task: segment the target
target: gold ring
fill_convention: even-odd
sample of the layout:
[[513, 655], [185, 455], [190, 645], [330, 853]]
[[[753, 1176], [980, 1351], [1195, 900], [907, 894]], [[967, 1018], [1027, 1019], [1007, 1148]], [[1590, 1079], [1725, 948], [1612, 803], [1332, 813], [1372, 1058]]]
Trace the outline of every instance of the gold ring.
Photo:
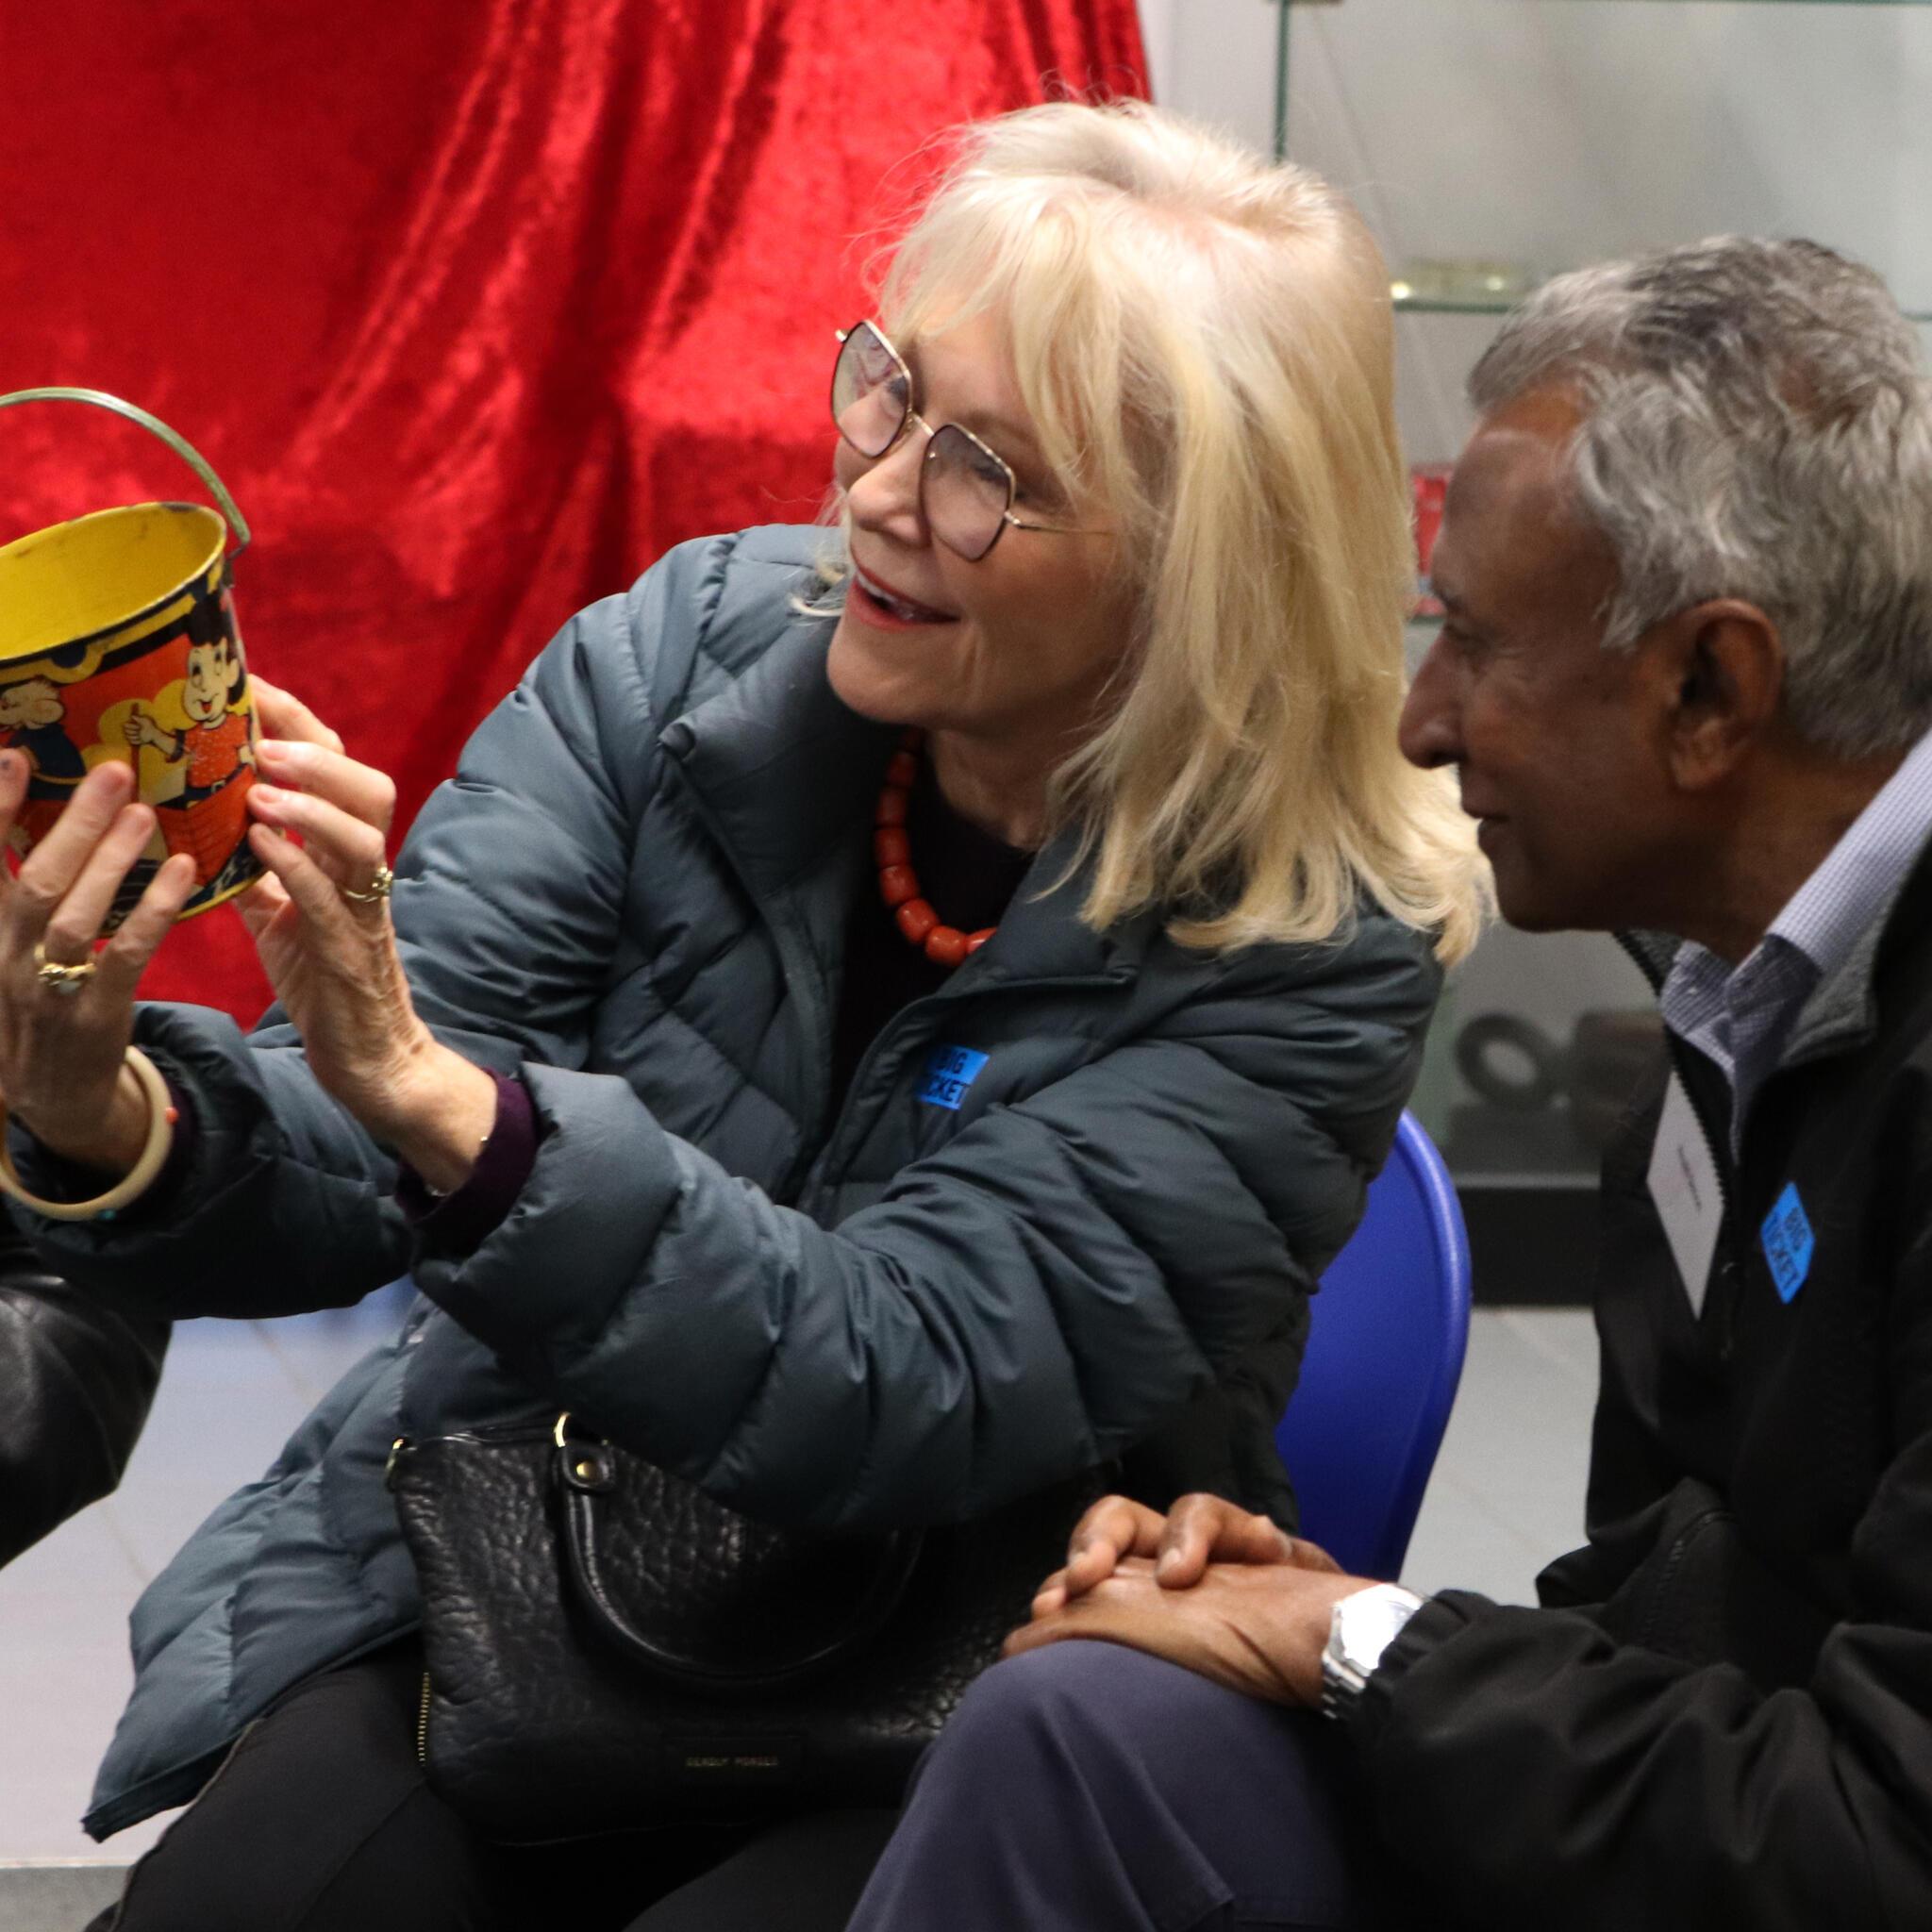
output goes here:
[[371, 880], [367, 890], [358, 891], [344, 887], [341, 892], [344, 898], [359, 904], [375, 903], [386, 900], [391, 896], [393, 881], [393, 873], [386, 862], [379, 865]]
[[44, 988], [62, 996], [76, 996], [96, 972], [96, 961], [91, 957], [79, 962], [66, 963], [47, 959], [42, 941], [36, 941], [34, 948], [34, 958], [38, 979]]

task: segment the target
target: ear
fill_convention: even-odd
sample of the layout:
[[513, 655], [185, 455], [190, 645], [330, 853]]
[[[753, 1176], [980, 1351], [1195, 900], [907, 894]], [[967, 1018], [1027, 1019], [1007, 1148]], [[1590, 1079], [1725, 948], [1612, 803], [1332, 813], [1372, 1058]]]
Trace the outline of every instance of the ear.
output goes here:
[[1761, 608], [1741, 601], [1725, 599], [1692, 606], [1661, 625], [1651, 640], [1659, 677], [1665, 681], [1667, 754], [1674, 780], [1685, 791], [1706, 791], [1733, 776], [1774, 727], [1781, 702], [1785, 669], [1782, 642], [1776, 625]]

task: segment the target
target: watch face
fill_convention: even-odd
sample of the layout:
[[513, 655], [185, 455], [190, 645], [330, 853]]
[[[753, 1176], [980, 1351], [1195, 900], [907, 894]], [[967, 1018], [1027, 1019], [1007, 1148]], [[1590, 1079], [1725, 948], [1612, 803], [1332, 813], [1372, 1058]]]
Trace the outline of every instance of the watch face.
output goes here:
[[1395, 1585], [1379, 1585], [1344, 1598], [1336, 1606], [1331, 1641], [1341, 1652], [1339, 1660], [1363, 1677], [1376, 1668], [1385, 1650], [1420, 1606], [1420, 1598]]

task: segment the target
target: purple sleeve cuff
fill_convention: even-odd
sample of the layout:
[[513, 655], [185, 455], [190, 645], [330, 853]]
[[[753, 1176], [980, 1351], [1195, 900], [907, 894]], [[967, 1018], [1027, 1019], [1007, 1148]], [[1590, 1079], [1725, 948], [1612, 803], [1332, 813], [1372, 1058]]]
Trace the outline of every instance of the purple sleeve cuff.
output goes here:
[[534, 1168], [538, 1141], [535, 1114], [527, 1089], [519, 1077], [491, 1072], [497, 1091], [493, 1124], [468, 1180], [445, 1196], [435, 1196], [408, 1162], [401, 1166], [394, 1197], [420, 1241], [449, 1257], [473, 1253], [508, 1215]]

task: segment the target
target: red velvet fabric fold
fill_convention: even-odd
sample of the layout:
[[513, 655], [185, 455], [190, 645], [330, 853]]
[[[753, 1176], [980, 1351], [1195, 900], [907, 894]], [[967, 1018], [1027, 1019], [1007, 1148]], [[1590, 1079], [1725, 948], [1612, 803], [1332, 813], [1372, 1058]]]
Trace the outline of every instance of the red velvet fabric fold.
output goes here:
[[[462, 739], [558, 624], [689, 535], [815, 513], [831, 472], [824, 397], [836, 327], [863, 312], [864, 234], [901, 212], [929, 175], [936, 130], [1065, 89], [1138, 92], [1144, 65], [1132, 0], [390, 0], [69, 1], [1, 11], [0, 390], [63, 383], [107, 389], [151, 408], [203, 449], [258, 529], [236, 594], [252, 664], [299, 693], [400, 787], [405, 819], [450, 767]], [[0, 410], [0, 541], [107, 504], [202, 494], [169, 453], [127, 424], [71, 405]], [[219, 909], [175, 931], [149, 974], [150, 996], [203, 1000], [252, 1018], [267, 995], [240, 923]]]

